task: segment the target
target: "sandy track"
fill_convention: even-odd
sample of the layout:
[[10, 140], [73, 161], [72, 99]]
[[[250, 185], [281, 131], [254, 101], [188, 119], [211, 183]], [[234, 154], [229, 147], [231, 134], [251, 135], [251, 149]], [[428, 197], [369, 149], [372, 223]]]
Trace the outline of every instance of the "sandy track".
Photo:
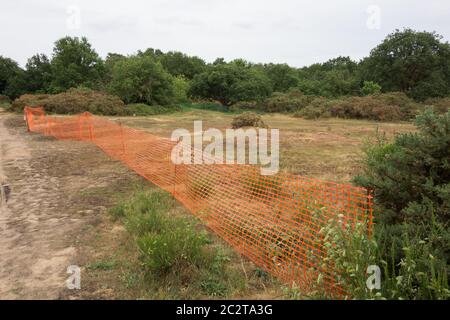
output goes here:
[[70, 297], [65, 283], [67, 276], [66, 272], [68, 265], [77, 264], [77, 239], [85, 226], [95, 224], [99, 214], [106, 209], [91, 200], [85, 202], [79, 193], [94, 188], [100, 188], [119, 182], [128, 170], [108, 158], [94, 146], [82, 143], [57, 141], [27, 132], [20, 116], [0, 114], [0, 176], [11, 186], [10, 200], [0, 208], [0, 299], [53, 299]]

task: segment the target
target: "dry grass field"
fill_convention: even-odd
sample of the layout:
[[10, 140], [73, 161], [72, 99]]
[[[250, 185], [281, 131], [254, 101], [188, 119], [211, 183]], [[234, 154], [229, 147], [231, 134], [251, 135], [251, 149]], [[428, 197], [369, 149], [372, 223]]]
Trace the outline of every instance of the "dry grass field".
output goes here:
[[[335, 119], [307, 120], [283, 114], [265, 114], [261, 117], [270, 128], [276, 128], [280, 130], [280, 166], [283, 171], [331, 181], [348, 182], [360, 168], [360, 162], [362, 154], [362, 149], [365, 143], [376, 137], [377, 133], [385, 134], [387, 138], [391, 138], [396, 134], [415, 130], [414, 126], [407, 122], [396, 123], [359, 120]], [[151, 117], [137, 117], [109, 118], [120, 121], [125, 125], [135, 128], [142, 129], [157, 135], [169, 137], [174, 129], [183, 128], [193, 132], [193, 120], [203, 120], [203, 130], [210, 128], [224, 129], [231, 128], [231, 123], [235, 114], [195, 109], [191, 109], [176, 113]]]

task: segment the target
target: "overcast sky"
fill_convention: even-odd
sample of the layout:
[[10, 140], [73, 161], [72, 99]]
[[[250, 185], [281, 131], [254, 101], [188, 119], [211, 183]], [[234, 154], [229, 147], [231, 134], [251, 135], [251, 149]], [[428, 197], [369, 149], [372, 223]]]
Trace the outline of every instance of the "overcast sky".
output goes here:
[[51, 55], [54, 41], [64, 36], [86, 36], [99, 54], [104, 58], [108, 52], [127, 54], [151, 47], [165, 51], [175, 50], [202, 57], [211, 62], [217, 57], [223, 57], [227, 60], [242, 58], [254, 62], [270, 62], [285, 63], [299, 67], [342, 55], [358, 59], [368, 55], [371, 49], [396, 28], [410, 27], [417, 30], [436, 31], [444, 36], [445, 41], [450, 41], [450, 0], [392, 0], [388, 1], [344, 0], [313, 0], [309, 1], [293, 0], [129, 0], [125, 1], [101, 0], [2, 0], [0, 12], [0, 54], [14, 59], [23, 66], [28, 58], [37, 52]]

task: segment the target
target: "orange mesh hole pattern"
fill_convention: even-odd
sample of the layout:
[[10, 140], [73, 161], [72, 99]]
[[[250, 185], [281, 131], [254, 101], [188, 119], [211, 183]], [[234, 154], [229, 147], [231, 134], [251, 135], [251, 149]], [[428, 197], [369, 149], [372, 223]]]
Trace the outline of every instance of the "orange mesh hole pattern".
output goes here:
[[86, 113], [78, 115], [61, 117], [45, 115], [43, 108], [34, 108], [26, 107], [24, 111], [29, 130], [61, 140], [73, 140], [90, 142], [96, 145], [113, 159], [120, 161], [146, 179], [170, 193], [190, 211], [227, 242], [237, 251], [251, 260], [257, 265], [286, 283], [295, 284], [306, 292], [317, 278], [319, 272], [324, 275], [323, 284], [327, 290], [338, 295], [344, 293], [345, 288], [340, 288], [335, 284], [336, 274], [331, 261], [328, 267], [324, 268], [323, 263], [326, 253], [321, 236], [320, 229], [332, 219], [337, 219], [346, 224], [367, 223], [369, 234], [372, 227], [372, 195], [364, 188], [324, 181], [291, 174], [281, 173], [271, 176], [261, 176], [257, 166], [244, 165], [194, 164], [175, 165], [171, 160], [171, 152], [176, 143], [169, 139], [153, 135], [146, 132], [126, 127], [112, 121]]

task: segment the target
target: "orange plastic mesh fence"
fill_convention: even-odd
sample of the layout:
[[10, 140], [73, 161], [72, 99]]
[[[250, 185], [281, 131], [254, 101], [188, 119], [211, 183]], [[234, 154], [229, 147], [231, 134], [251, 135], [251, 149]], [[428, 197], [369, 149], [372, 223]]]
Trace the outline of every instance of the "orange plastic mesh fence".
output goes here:
[[332, 261], [327, 262], [323, 236], [319, 231], [333, 218], [344, 224], [367, 223], [369, 233], [372, 225], [372, 197], [366, 189], [354, 186], [329, 182], [283, 173], [272, 176], [262, 176], [258, 167], [246, 165], [192, 164], [175, 165], [171, 160], [171, 152], [176, 142], [138, 130], [126, 127], [112, 121], [86, 113], [79, 115], [62, 117], [46, 116], [43, 109], [25, 107], [25, 113], [29, 130], [35, 132], [65, 140], [90, 141], [114, 159], [119, 160], [139, 174], [170, 193], [239, 252], [250, 259], [256, 264], [285, 282], [297, 286], [304, 291], [308, 291], [321, 272], [324, 289], [336, 295], [344, 294], [345, 289], [335, 285], [339, 270], [334, 270]]

